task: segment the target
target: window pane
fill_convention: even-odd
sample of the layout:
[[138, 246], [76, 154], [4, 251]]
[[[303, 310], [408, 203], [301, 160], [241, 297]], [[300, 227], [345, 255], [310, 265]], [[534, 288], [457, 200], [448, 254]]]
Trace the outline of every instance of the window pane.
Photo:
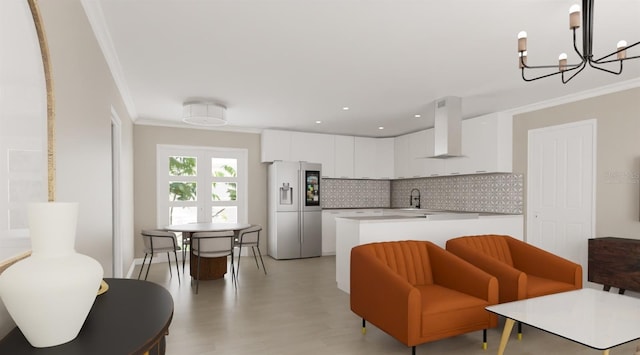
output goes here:
[[169, 176], [197, 176], [197, 157], [173, 156], [169, 156]]
[[169, 201], [197, 201], [196, 182], [170, 182], [169, 190]]
[[237, 206], [226, 206], [224, 207], [216, 206], [212, 208], [212, 217], [211, 221], [214, 223], [238, 223], [237, 216]]
[[235, 201], [237, 193], [237, 187], [236, 183], [226, 182], [212, 182], [212, 201]]
[[217, 177], [237, 177], [237, 159], [216, 158], [212, 158], [212, 176]]
[[174, 225], [175, 224], [184, 224], [193, 223], [197, 222], [197, 207], [194, 206], [190, 207], [169, 207], [170, 220], [170, 224]]

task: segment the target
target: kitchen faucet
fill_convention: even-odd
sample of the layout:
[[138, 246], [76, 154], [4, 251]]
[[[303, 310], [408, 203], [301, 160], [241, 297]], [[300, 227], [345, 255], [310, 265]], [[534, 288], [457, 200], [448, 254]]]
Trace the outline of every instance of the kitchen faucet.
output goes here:
[[[420, 190], [416, 188], [413, 188], [410, 193], [410, 207], [420, 208]], [[418, 192], [417, 193], [417, 197], [414, 197], [414, 191]], [[416, 204], [414, 206], [414, 202], [415, 200]]]

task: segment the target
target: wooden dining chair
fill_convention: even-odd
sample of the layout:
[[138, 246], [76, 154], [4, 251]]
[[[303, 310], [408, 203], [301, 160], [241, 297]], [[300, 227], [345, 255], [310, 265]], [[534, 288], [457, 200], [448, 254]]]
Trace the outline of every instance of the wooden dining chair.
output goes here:
[[232, 231], [222, 231], [220, 232], [203, 232], [193, 233], [191, 236], [191, 244], [192, 252], [198, 259], [196, 273], [196, 293], [198, 295], [200, 274], [200, 261], [201, 257], [210, 258], [231, 257], [231, 261], [230, 265], [232, 276], [232, 283], [237, 289], [237, 283], [234, 262], [234, 240], [235, 233]]

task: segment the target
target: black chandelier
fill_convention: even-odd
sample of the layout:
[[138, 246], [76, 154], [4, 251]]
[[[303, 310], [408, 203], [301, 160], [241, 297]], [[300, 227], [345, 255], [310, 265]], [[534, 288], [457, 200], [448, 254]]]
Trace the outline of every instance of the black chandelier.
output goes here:
[[[523, 80], [528, 82], [560, 74], [564, 85], [579, 73], [588, 65], [593, 68], [617, 75], [621, 74], [623, 69], [623, 62], [626, 60], [640, 58], [640, 56], [627, 57], [626, 50], [640, 44], [640, 41], [632, 44], [628, 45], [626, 41], [619, 41], [615, 51], [598, 59], [593, 59], [593, 10], [594, 0], [582, 0], [582, 53], [578, 48], [576, 41], [576, 36], [577, 30], [580, 26], [580, 9], [579, 5], [573, 5], [570, 9], [570, 28], [573, 33], [573, 46], [575, 51], [581, 59], [581, 62], [577, 64], [567, 64], [567, 57], [566, 53], [560, 54], [558, 65], [551, 65], [533, 66], [527, 65], [527, 32], [521, 31], [518, 35], [519, 67], [522, 72], [522, 76]], [[555, 69], [555, 71], [532, 78], [525, 77], [525, 69]], [[616, 62], [620, 64], [617, 70], [610, 70], [599, 65]], [[615, 54], [616, 58], [612, 58]]]

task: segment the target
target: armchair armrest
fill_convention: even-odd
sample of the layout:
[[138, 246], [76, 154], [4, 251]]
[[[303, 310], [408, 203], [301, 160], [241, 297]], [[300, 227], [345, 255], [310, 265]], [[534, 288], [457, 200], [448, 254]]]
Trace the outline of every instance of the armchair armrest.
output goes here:
[[582, 288], [582, 269], [580, 265], [527, 243], [515, 239], [511, 240], [507, 240], [514, 262], [514, 266], [528, 274], [563, 282], [573, 284], [578, 288]]
[[486, 300], [491, 304], [498, 304], [498, 282], [497, 278], [453, 254], [437, 246], [429, 246], [429, 255], [434, 283], [458, 291]]
[[[420, 292], [409, 283], [394, 272], [373, 254], [361, 248], [355, 247], [351, 252], [350, 302], [352, 311], [411, 347], [410, 341], [419, 337], [421, 307]], [[409, 334], [410, 329], [417, 334]]]
[[526, 293], [526, 274], [523, 272], [503, 262], [493, 258], [463, 244], [459, 243], [450, 243], [449, 240], [446, 244], [446, 249], [484, 271], [496, 277], [499, 281], [499, 303], [517, 300], [525, 297]]

